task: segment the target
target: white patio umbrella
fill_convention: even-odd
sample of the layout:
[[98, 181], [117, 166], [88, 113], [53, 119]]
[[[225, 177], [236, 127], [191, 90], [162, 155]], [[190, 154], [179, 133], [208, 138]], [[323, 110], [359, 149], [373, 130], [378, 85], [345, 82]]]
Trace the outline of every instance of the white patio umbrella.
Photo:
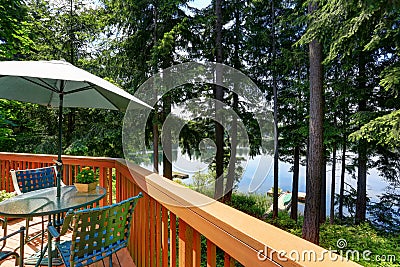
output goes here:
[[[130, 102], [132, 102], [131, 107], [144, 108], [151, 108], [150, 106], [116, 86], [105, 80], [86, 71], [76, 67], [69, 63], [62, 61], [4, 61], [0, 63], [0, 98], [20, 101], [34, 103], [46, 106], [59, 108], [59, 137], [58, 162], [62, 164], [61, 158], [62, 150], [62, 115], [63, 107], [97, 108], [124, 111], [126, 110]], [[57, 196], [60, 196], [60, 188], [61, 172], [58, 172], [57, 181]]]

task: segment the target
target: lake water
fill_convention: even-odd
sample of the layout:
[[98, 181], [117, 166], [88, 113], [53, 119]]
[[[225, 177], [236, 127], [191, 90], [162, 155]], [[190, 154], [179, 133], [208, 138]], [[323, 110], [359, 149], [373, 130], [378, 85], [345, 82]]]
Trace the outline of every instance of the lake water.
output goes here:
[[[371, 199], [373, 201], [378, 201], [378, 196], [386, 191], [386, 187], [390, 184], [381, 177], [376, 169], [370, 169], [367, 176], [367, 194]], [[279, 164], [279, 187], [284, 191], [292, 191], [292, 177], [293, 173], [289, 170], [292, 166], [291, 164], [280, 161]], [[249, 192], [249, 185], [251, 182], [251, 177], [253, 176], [254, 170], [259, 162], [259, 157], [255, 157], [253, 160], [249, 161], [248, 165], [238, 186], [238, 191], [243, 192]], [[332, 166], [328, 164], [327, 169], [326, 214], [329, 215], [330, 209], [331, 186], [332, 182]], [[264, 181], [256, 192], [262, 194], [266, 193], [273, 185], [273, 170], [272, 168]], [[306, 166], [300, 166], [299, 181], [299, 192], [306, 192]], [[339, 161], [336, 165], [335, 182], [335, 191], [337, 195], [339, 193], [340, 185], [341, 165]], [[346, 172], [345, 183], [350, 184], [353, 188], [357, 189], [357, 180], [352, 178], [350, 174]], [[299, 211], [304, 210], [304, 205], [299, 203]], [[349, 190], [349, 187], [345, 185], [345, 189]]]
[[[237, 191], [245, 193], [260, 194], [265, 194], [273, 185], [273, 161], [271, 156], [261, 157], [263, 156], [257, 156], [249, 160], [243, 166], [244, 170], [242, 177], [237, 185]], [[189, 175], [188, 179], [183, 180], [184, 183], [191, 184], [191, 178], [196, 172], [207, 173], [207, 165], [196, 160], [192, 160], [185, 156], [174, 154], [173, 171], [181, 172]], [[367, 178], [367, 194], [373, 202], [378, 200], [378, 195], [384, 193], [386, 188], [389, 184], [380, 176], [376, 169], [370, 169]], [[293, 173], [290, 170], [291, 164], [279, 161], [279, 187], [284, 191], [292, 191], [292, 177]], [[327, 215], [329, 215], [330, 205], [332, 166], [328, 164], [327, 169], [327, 184], [326, 199]], [[300, 166], [299, 181], [299, 192], [305, 192], [305, 173], [306, 169], [305, 166]], [[340, 170], [341, 164], [338, 160], [336, 171], [335, 185], [336, 193], [339, 193], [340, 185]], [[350, 174], [346, 172], [345, 182], [355, 188], [357, 188], [357, 181], [351, 178]], [[152, 171], [152, 163], [140, 164], [140, 165]], [[300, 212], [304, 207], [300, 203], [299, 208]], [[159, 168], [162, 175], [162, 165]], [[349, 189], [347, 185], [345, 189]]]

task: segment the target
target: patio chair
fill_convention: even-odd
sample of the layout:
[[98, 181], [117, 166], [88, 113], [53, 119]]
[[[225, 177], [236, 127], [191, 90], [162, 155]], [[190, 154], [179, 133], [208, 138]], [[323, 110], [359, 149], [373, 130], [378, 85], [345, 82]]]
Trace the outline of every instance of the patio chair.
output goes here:
[[132, 217], [137, 200], [143, 196], [140, 192], [138, 195], [118, 203], [109, 206], [75, 211], [71, 210], [66, 214], [60, 234], [49, 222], [48, 231], [49, 239], [54, 238], [58, 239], [66, 233], [72, 227], [72, 236], [71, 240], [56, 243], [55, 245], [66, 267], [75, 267], [86, 266], [101, 260], [104, 265], [104, 259], [109, 256], [109, 266], [112, 267], [112, 254], [127, 246], [129, 240]]
[[[0, 237], [0, 242], [2, 242], [2, 244], [0, 248], [0, 266], [2, 262], [6, 260], [10, 257], [15, 257], [15, 265], [18, 266], [23, 267], [24, 265], [23, 259], [24, 257], [24, 237], [25, 227], [22, 227], [18, 230], [11, 233], [7, 235], [6, 229], [4, 225], [6, 221], [0, 218], [0, 223], [3, 224], [4, 233], [3, 237]], [[11, 251], [3, 250], [5, 248], [7, 239], [16, 235], [20, 233], [20, 240], [19, 253], [15, 251]]]
[[[20, 195], [29, 192], [56, 186], [57, 170], [57, 166], [51, 166], [45, 167], [32, 169], [14, 170], [15, 169], [10, 170], [12, 178], [14, 189], [18, 195]], [[45, 231], [44, 223], [45, 221], [43, 217], [40, 223], [29, 224], [32, 218], [26, 219], [26, 225], [25, 244], [36, 238]], [[42, 223], [42, 231], [40, 234], [36, 235], [31, 238], [29, 236], [29, 227], [39, 224]], [[62, 182], [60, 186], [65, 186]]]

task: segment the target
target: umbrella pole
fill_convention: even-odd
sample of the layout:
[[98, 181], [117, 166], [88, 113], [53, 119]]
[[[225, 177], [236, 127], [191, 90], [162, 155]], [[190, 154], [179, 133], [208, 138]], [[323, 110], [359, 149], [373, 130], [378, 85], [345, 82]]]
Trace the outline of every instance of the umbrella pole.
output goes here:
[[59, 141], [58, 154], [58, 165], [57, 163], [58, 168], [57, 177], [57, 198], [59, 198], [61, 194], [61, 185], [62, 169], [63, 169], [61, 156], [62, 154], [62, 128], [63, 108], [63, 97], [64, 81], [62, 81], [61, 84], [61, 91], [59, 94], [59, 113], [58, 120], [59, 128], [58, 137]]

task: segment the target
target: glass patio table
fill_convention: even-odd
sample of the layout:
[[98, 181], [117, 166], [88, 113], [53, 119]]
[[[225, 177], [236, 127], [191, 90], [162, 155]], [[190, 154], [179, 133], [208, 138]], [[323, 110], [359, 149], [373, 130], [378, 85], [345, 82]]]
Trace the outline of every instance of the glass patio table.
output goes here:
[[[29, 192], [14, 197], [1, 202], [0, 203], [0, 215], [9, 218], [24, 218], [44, 216], [49, 216], [49, 221], [51, 220], [51, 216], [65, 212], [71, 209], [78, 209], [92, 204], [99, 201], [101, 199], [106, 195], [106, 189], [98, 186], [97, 185], [96, 189], [89, 192], [78, 192], [74, 186], [63, 186], [61, 189], [61, 194], [59, 198], [56, 197], [57, 192], [57, 188], [53, 187]], [[39, 260], [36, 265], [36, 266], [40, 265], [40, 262], [46, 249], [44, 249], [41, 253]], [[49, 239], [48, 244], [51, 248], [51, 242]], [[49, 267], [53, 264], [49, 262]]]

